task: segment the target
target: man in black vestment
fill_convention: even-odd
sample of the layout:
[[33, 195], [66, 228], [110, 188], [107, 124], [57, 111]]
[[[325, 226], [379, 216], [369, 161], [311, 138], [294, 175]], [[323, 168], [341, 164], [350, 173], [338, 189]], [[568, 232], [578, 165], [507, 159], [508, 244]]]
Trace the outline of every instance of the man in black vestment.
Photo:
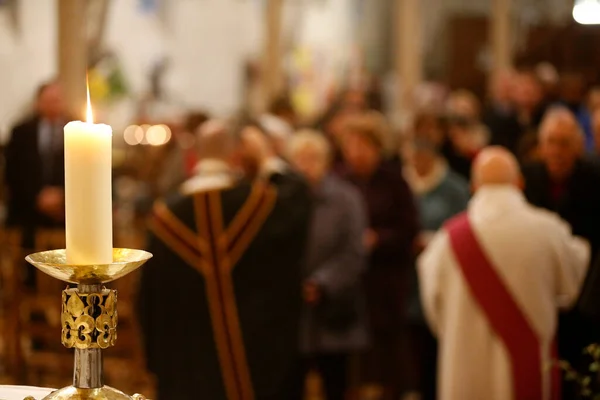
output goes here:
[[[586, 238], [590, 243], [592, 251], [592, 259], [597, 258], [600, 242], [600, 167], [583, 157], [584, 151], [584, 137], [573, 114], [567, 108], [555, 107], [548, 111], [540, 126], [539, 139], [541, 162], [526, 166], [523, 170], [525, 181], [525, 194], [532, 204], [558, 213], [571, 227], [574, 234]], [[559, 349], [561, 358], [569, 361], [576, 366], [580, 363], [583, 348], [589, 344], [600, 341], [598, 326], [600, 319], [600, 274], [596, 262], [589, 270], [577, 308], [571, 312], [561, 315], [559, 323]]]
[[[305, 182], [290, 172], [282, 162], [274, 158], [264, 135], [255, 128], [245, 128], [238, 143], [234, 142], [226, 125], [210, 120], [200, 128], [198, 136], [200, 157], [195, 176], [181, 187], [183, 192], [155, 205], [151, 225], [150, 250], [155, 256], [143, 270], [140, 295], [141, 320], [145, 335], [145, 345], [149, 368], [157, 376], [159, 400], [194, 400], [202, 398], [214, 400], [281, 400], [289, 398], [294, 383], [298, 365], [298, 324], [301, 302], [301, 269], [310, 212], [309, 192]], [[238, 177], [234, 172], [235, 158], [257, 174], [252, 181]]]

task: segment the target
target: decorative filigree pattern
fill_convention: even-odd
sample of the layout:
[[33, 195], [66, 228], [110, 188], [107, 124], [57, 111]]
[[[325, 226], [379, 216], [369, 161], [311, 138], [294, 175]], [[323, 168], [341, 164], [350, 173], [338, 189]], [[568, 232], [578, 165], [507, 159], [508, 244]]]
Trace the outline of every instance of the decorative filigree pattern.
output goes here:
[[118, 316], [116, 308], [116, 302], [117, 294], [115, 290], [111, 290], [104, 288], [101, 293], [81, 293], [76, 289], [68, 289], [63, 291], [62, 317], [62, 343], [66, 348], [89, 349], [98, 348], [103, 349], [114, 346], [117, 336], [117, 329]]

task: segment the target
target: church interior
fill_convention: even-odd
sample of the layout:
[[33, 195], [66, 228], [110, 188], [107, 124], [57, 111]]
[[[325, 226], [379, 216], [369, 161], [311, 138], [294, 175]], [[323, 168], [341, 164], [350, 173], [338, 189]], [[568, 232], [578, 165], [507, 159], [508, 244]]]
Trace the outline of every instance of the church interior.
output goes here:
[[192, 400], [485, 400], [600, 399], [600, 107], [600, 0], [0, 0], [0, 399], [117, 399]]

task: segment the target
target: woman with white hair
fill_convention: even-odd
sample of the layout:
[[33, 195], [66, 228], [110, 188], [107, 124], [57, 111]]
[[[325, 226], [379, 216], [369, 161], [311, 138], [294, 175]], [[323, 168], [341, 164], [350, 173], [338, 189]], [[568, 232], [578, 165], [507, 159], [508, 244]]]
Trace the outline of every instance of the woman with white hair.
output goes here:
[[316, 368], [323, 379], [327, 400], [343, 400], [347, 389], [347, 367], [350, 354], [361, 350], [367, 346], [367, 337], [361, 281], [361, 277], [365, 264], [366, 250], [363, 244], [363, 235], [366, 229], [366, 217], [360, 194], [353, 187], [329, 173], [331, 150], [327, 140], [320, 132], [302, 131], [291, 137], [288, 158], [293, 167], [307, 179], [313, 191], [314, 207], [308, 242], [304, 279], [304, 309], [301, 322], [301, 348], [304, 358], [302, 380], [312, 368]]

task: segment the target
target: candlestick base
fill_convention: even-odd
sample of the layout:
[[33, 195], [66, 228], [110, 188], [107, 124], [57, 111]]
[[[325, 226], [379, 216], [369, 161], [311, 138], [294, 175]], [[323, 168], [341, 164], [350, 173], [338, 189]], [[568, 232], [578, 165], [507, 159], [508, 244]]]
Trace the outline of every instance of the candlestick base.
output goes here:
[[[106, 386], [96, 389], [88, 389], [76, 388], [71, 386], [56, 391], [45, 397], [43, 400], [121, 400], [146, 400], [144, 396], [140, 395], [129, 396], [120, 391], [110, 387]], [[36, 400], [31, 398], [28, 400]]]
[[[153, 256], [149, 253], [141, 250], [127, 249], [113, 249], [113, 262], [109, 264], [81, 265], [69, 265], [66, 260], [66, 251], [62, 249], [42, 252], [29, 255], [26, 260], [44, 273], [65, 282], [78, 284], [78, 289], [68, 289], [63, 292], [62, 323], [62, 344], [68, 348], [75, 348], [73, 385], [53, 392], [41, 400], [146, 400], [142, 395], [129, 396], [118, 390], [103, 385], [102, 349], [113, 346], [117, 337], [117, 298], [116, 291], [103, 288], [103, 284], [117, 279], [134, 271]], [[24, 400], [36, 400], [31, 397]]]

